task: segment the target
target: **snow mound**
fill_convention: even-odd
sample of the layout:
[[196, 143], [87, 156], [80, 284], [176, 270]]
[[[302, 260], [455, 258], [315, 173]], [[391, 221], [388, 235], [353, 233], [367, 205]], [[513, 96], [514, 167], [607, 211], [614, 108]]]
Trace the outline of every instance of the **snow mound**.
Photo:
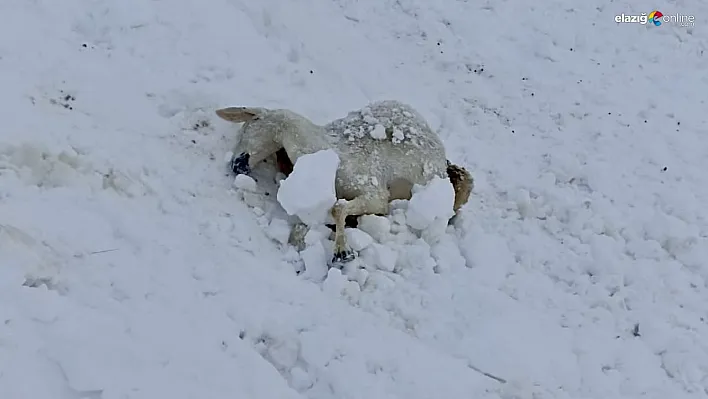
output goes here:
[[255, 180], [251, 177], [247, 175], [243, 174], [238, 174], [234, 179], [233, 186], [238, 189], [246, 191], [255, 192], [257, 191], [257, 184]]
[[302, 259], [305, 264], [305, 272], [303, 276], [304, 278], [315, 281], [322, 281], [326, 276], [328, 271], [327, 264], [327, 259], [324, 246], [319, 242], [318, 242], [308, 247], [301, 253]]
[[455, 195], [453, 186], [449, 180], [436, 177], [425, 185], [415, 185], [413, 188], [413, 195], [409, 203], [406, 215], [408, 225], [413, 228], [419, 230], [423, 230], [429, 227], [434, 223], [442, 221], [446, 223], [454, 214], [453, 208]]
[[359, 218], [359, 229], [379, 241], [384, 241], [386, 237], [389, 233], [391, 228], [391, 221], [385, 217], [376, 215], [364, 215]]
[[42, 144], [25, 142], [15, 146], [0, 146], [0, 171], [27, 185], [48, 188], [70, 186], [82, 184], [87, 175], [92, 174], [91, 165], [86, 163], [81, 155], [74, 148], [66, 147], [58, 153], [51, 151]]
[[382, 140], [387, 138], [386, 133], [385, 127], [384, 126], [380, 124], [376, 124], [370, 133], [371, 137], [378, 140]]
[[339, 165], [339, 158], [335, 151], [328, 149], [305, 155], [297, 159], [292, 172], [286, 179], [281, 182], [277, 195], [277, 200], [287, 213], [299, 217], [302, 222], [309, 225], [323, 224], [326, 219], [330, 208], [336, 202], [335, 185], [336, 172]]
[[265, 232], [269, 237], [282, 244], [287, 244], [290, 233], [290, 227], [286, 220], [274, 218], [270, 222]]
[[364, 249], [373, 243], [374, 239], [370, 235], [360, 229], [348, 228], [344, 230], [348, 241], [351, 248], [356, 251], [360, 251]]
[[[357, 284], [360, 290], [384, 286], [393, 287], [398, 278], [409, 278], [413, 276], [429, 276], [467, 268], [467, 263], [460, 250], [455, 229], [447, 224], [443, 203], [437, 195], [419, 196], [416, 206], [422, 209], [440, 207], [444, 210], [425, 213], [421, 210], [416, 213], [416, 207], [411, 214], [418, 218], [416, 226], [424, 225], [419, 221], [428, 217], [429, 225], [421, 229], [411, 228], [407, 215], [411, 208], [410, 202], [403, 200], [395, 201], [389, 214], [384, 216], [374, 215], [363, 215], [358, 218], [358, 227], [345, 229], [348, 245], [360, 255], [357, 259], [345, 265], [340, 274]], [[322, 285], [322, 289], [329, 290], [325, 285], [331, 285], [328, 261], [331, 257], [334, 244], [334, 234], [323, 222], [311, 225], [303, 240], [304, 247], [298, 256], [293, 257], [291, 252], [287, 250], [283, 257], [283, 261], [292, 264], [296, 272], [300, 274], [302, 265], [306, 271], [300, 275], [304, 278]], [[278, 224], [282, 244], [285, 236], [285, 221], [274, 219], [270, 224]], [[345, 296], [349, 301], [355, 300], [350, 293]], [[427, 187], [435, 191], [436, 185], [432, 184]]]
[[[350, 289], [342, 291], [344, 299], [357, 304], [359, 296], [352, 294], [352, 284], [357, 285], [358, 290], [392, 288], [399, 279], [417, 278], [467, 269], [467, 263], [459, 248], [457, 232], [447, 223], [452, 214], [454, 191], [449, 181], [437, 178], [424, 185], [415, 186], [412, 200], [392, 200], [389, 215], [359, 215], [357, 227], [344, 229], [348, 245], [360, 255], [357, 259], [349, 263], [336, 275], [348, 279], [351, 283], [344, 284]], [[293, 173], [286, 179], [281, 181], [275, 200], [263, 196], [265, 180], [258, 179], [259, 188], [257, 193], [252, 178], [236, 179], [241, 198], [263, 221], [264, 234], [281, 245], [283, 263], [291, 265], [295, 273], [304, 279], [317, 284], [325, 291], [331, 291], [332, 284], [339, 286], [329, 280], [332, 275], [329, 262], [333, 255], [334, 233], [326, 224], [333, 222], [327, 217], [330, 208], [336, 201], [334, 190], [334, 179], [339, 159], [334, 151], [326, 150], [301, 157], [294, 165]], [[303, 236], [291, 242], [301, 241], [297, 248], [289, 245], [293, 236]], [[298, 220], [307, 225], [307, 229], [299, 232]]]

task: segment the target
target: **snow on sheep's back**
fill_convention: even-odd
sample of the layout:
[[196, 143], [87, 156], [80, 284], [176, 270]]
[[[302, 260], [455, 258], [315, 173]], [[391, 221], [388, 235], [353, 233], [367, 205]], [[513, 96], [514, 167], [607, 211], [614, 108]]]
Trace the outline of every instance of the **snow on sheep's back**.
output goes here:
[[[694, 14], [695, 27], [615, 24], [614, 15], [650, 13], [639, 0], [609, 6], [601, 2], [528, 4], [520, 0], [488, 5], [468, 2], [278, 0], [197, 2], [39, 1], [0, 3], [0, 118], [0, 398], [188, 398], [255, 397], [361, 398], [506, 397], [578, 398], [703, 397], [708, 366], [706, 314], [707, 203], [705, 120], [705, 55], [707, 5], [661, 10], [665, 14]], [[476, 190], [455, 225], [442, 236], [418, 236], [406, 227], [404, 204], [387, 217], [368, 217], [361, 224], [362, 260], [386, 265], [348, 278], [333, 269], [321, 285], [294, 274], [291, 253], [266, 234], [276, 212], [273, 193], [269, 201], [234, 195], [221, 160], [237, 139], [236, 126], [216, 119], [213, 109], [229, 105], [289, 108], [323, 124], [373, 100], [395, 98], [417, 107], [444, 139], [450, 160], [473, 171]], [[481, 375], [475, 368], [503, 378], [506, 383]]]

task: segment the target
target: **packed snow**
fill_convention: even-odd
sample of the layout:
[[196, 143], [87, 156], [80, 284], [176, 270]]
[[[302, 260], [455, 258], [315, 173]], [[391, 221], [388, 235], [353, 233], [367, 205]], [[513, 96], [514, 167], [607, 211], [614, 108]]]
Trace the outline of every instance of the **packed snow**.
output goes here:
[[234, 179], [234, 183], [233, 185], [236, 189], [251, 192], [256, 192], [258, 189], [257, 182], [251, 177], [247, 175], [243, 174], [238, 174]]
[[436, 177], [425, 185], [414, 185], [412, 189], [412, 196], [406, 210], [406, 219], [409, 226], [415, 229], [422, 230], [426, 229], [433, 224], [438, 224], [447, 225], [448, 220], [454, 215], [453, 208], [455, 194], [454, 189], [449, 179], [444, 179]]
[[[607, 2], [433, 2], [421, 0], [261, 0], [172, 1], [0, 1], [0, 118], [0, 399], [363, 398], [625, 399], [705, 398], [708, 392], [708, 143], [706, 136], [708, 5], [698, 2], [660, 4], [663, 15], [695, 15], [695, 26], [615, 23], [615, 15], [651, 13], [643, 1]], [[300, 252], [287, 242], [298, 218], [281, 207], [277, 171], [271, 160], [258, 166], [252, 176], [233, 177], [226, 166], [239, 135], [238, 126], [215, 117], [215, 108], [240, 105], [291, 109], [321, 124], [339, 118], [371, 101], [394, 98], [414, 106], [440, 135], [451, 161], [472, 171], [476, 190], [451, 226], [442, 224], [451, 192], [445, 184], [410, 201], [393, 201], [389, 215], [366, 215], [345, 234], [360, 256], [342, 269], [328, 268], [333, 234], [321, 219], [313, 220]], [[291, 195], [300, 210], [325, 212], [324, 189], [311, 197]], [[304, 181], [291, 188], [303, 194]]]
[[292, 173], [285, 179], [280, 182], [277, 197], [278, 202], [288, 214], [296, 216], [304, 223], [308, 225], [315, 225], [324, 223], [329, 214], [329, 210], [337, 201], [335, 190], [335, 179], [340, 160], [336, 152], [332, 149], [327, 149], [304, 155], [295, 160]]
[[372, 130], [371, 129], [370, 136], [373, 138], [379, 140], [384, 140], [387, 138], [386, 131], [384, 126], [380, 124], [376, 124]]

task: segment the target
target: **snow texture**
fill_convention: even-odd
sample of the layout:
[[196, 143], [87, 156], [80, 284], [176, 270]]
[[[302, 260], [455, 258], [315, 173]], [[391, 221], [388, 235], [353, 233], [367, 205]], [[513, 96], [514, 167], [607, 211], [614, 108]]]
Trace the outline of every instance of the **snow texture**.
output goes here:
[[408, 225], [417, 230], [424, 230], [429, 227], [434, 223], [447, 225], [448, 220], [454, 215], [453, 207], [455, 194], [454, 189], [449, 179], [442, 179], [436, 177], [425, 186], [415, 185], [412, 190], [413, 194], [409, 202], [406, 212], [406, 217]]
[[360, 251], [366, 248], [374, 242], [374, 239], [368, 234], [362, 230], [357, 228], [346, 228], [345, 232], [347, 239], [347, 241], [351, 248], [356, 251]]
[[337, 201], [335, 190], [335, 179], [340, 158], [334, 150], [329, 149], [302, 156], [296, 160], [292, 173], [280, 184], [276, 199], [287, 213], [299, 217], [302, 222], [308, 225], [315, 225], [324, 223], [331, 208]]
[[[326, 399], [356, 398], [419, 399], [705, 399], [708, 380], [708, 143], [706, 137], [708, 3], [668, 2], [657, 5], [664, 15], [695, 15], [695, 26], [615, 24], [615, 15], [650, 13], [646, 1], [498, 2], [399, 0], [230, 0], [120, 1], [0, 1], [0, 257], [0, 399], [60, 399], [235, 398]], [[417, 108], [444, 142], [449, 160], [472, 171], [476, 189], [452, 227], [433, 224], [423, 230], [409, 229], [411, 201], [395, 201], [389, 215], [361, 217], [357, 233], [347, 233], [362, 255], [342, 270], [327, 269], [333, 239], [327, 226], [313, 225], [301, 254], [284, 241], [296, 222], [278, 203], [272, 160], [254, 169], [254, 185], [235, 186], [223, 155], [238, 140], [238, 127], [213, 115], [216, 108], [234, 105], [292, 109], [320, 124], [382, 99], [397, 99]], [[416, 140], [415, 126], [392, 132], [391, 140]], [[371, 133], [351, 131], [353, 143]]]
[[248, 191], [252, 192], [256, 192], [258, 188], [256, 181], [252, 177], [242, 174], [235, 176], [234, 183], [234, 187], [240, 190]]
[[380, 124], [376, 124], [370, 133], [371, 137], [378, 140], [382, 140], [387, 138], [386, 133], [385, 127], [384, 126]]

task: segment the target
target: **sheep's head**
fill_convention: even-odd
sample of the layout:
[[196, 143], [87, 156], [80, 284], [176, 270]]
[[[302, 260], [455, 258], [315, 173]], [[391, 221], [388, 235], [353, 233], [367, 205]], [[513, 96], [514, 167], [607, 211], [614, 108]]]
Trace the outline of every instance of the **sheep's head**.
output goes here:
[[277, 128], [273, 126], [273, 122], [269, 116], [270, 111], [264, 108], [236, 107], [229, 107], [227, 108], [219, 109], [215, 112], [219, 117], [225, 120], [236, 123], [243, 123], [239, 140], [233, 151], [234, 155], [231, 161], [231, 169], [236, 174], [250, 174], [253, 167], [258, 163], [281, 148], [280, 144], [276, 142], [276, 136]]

